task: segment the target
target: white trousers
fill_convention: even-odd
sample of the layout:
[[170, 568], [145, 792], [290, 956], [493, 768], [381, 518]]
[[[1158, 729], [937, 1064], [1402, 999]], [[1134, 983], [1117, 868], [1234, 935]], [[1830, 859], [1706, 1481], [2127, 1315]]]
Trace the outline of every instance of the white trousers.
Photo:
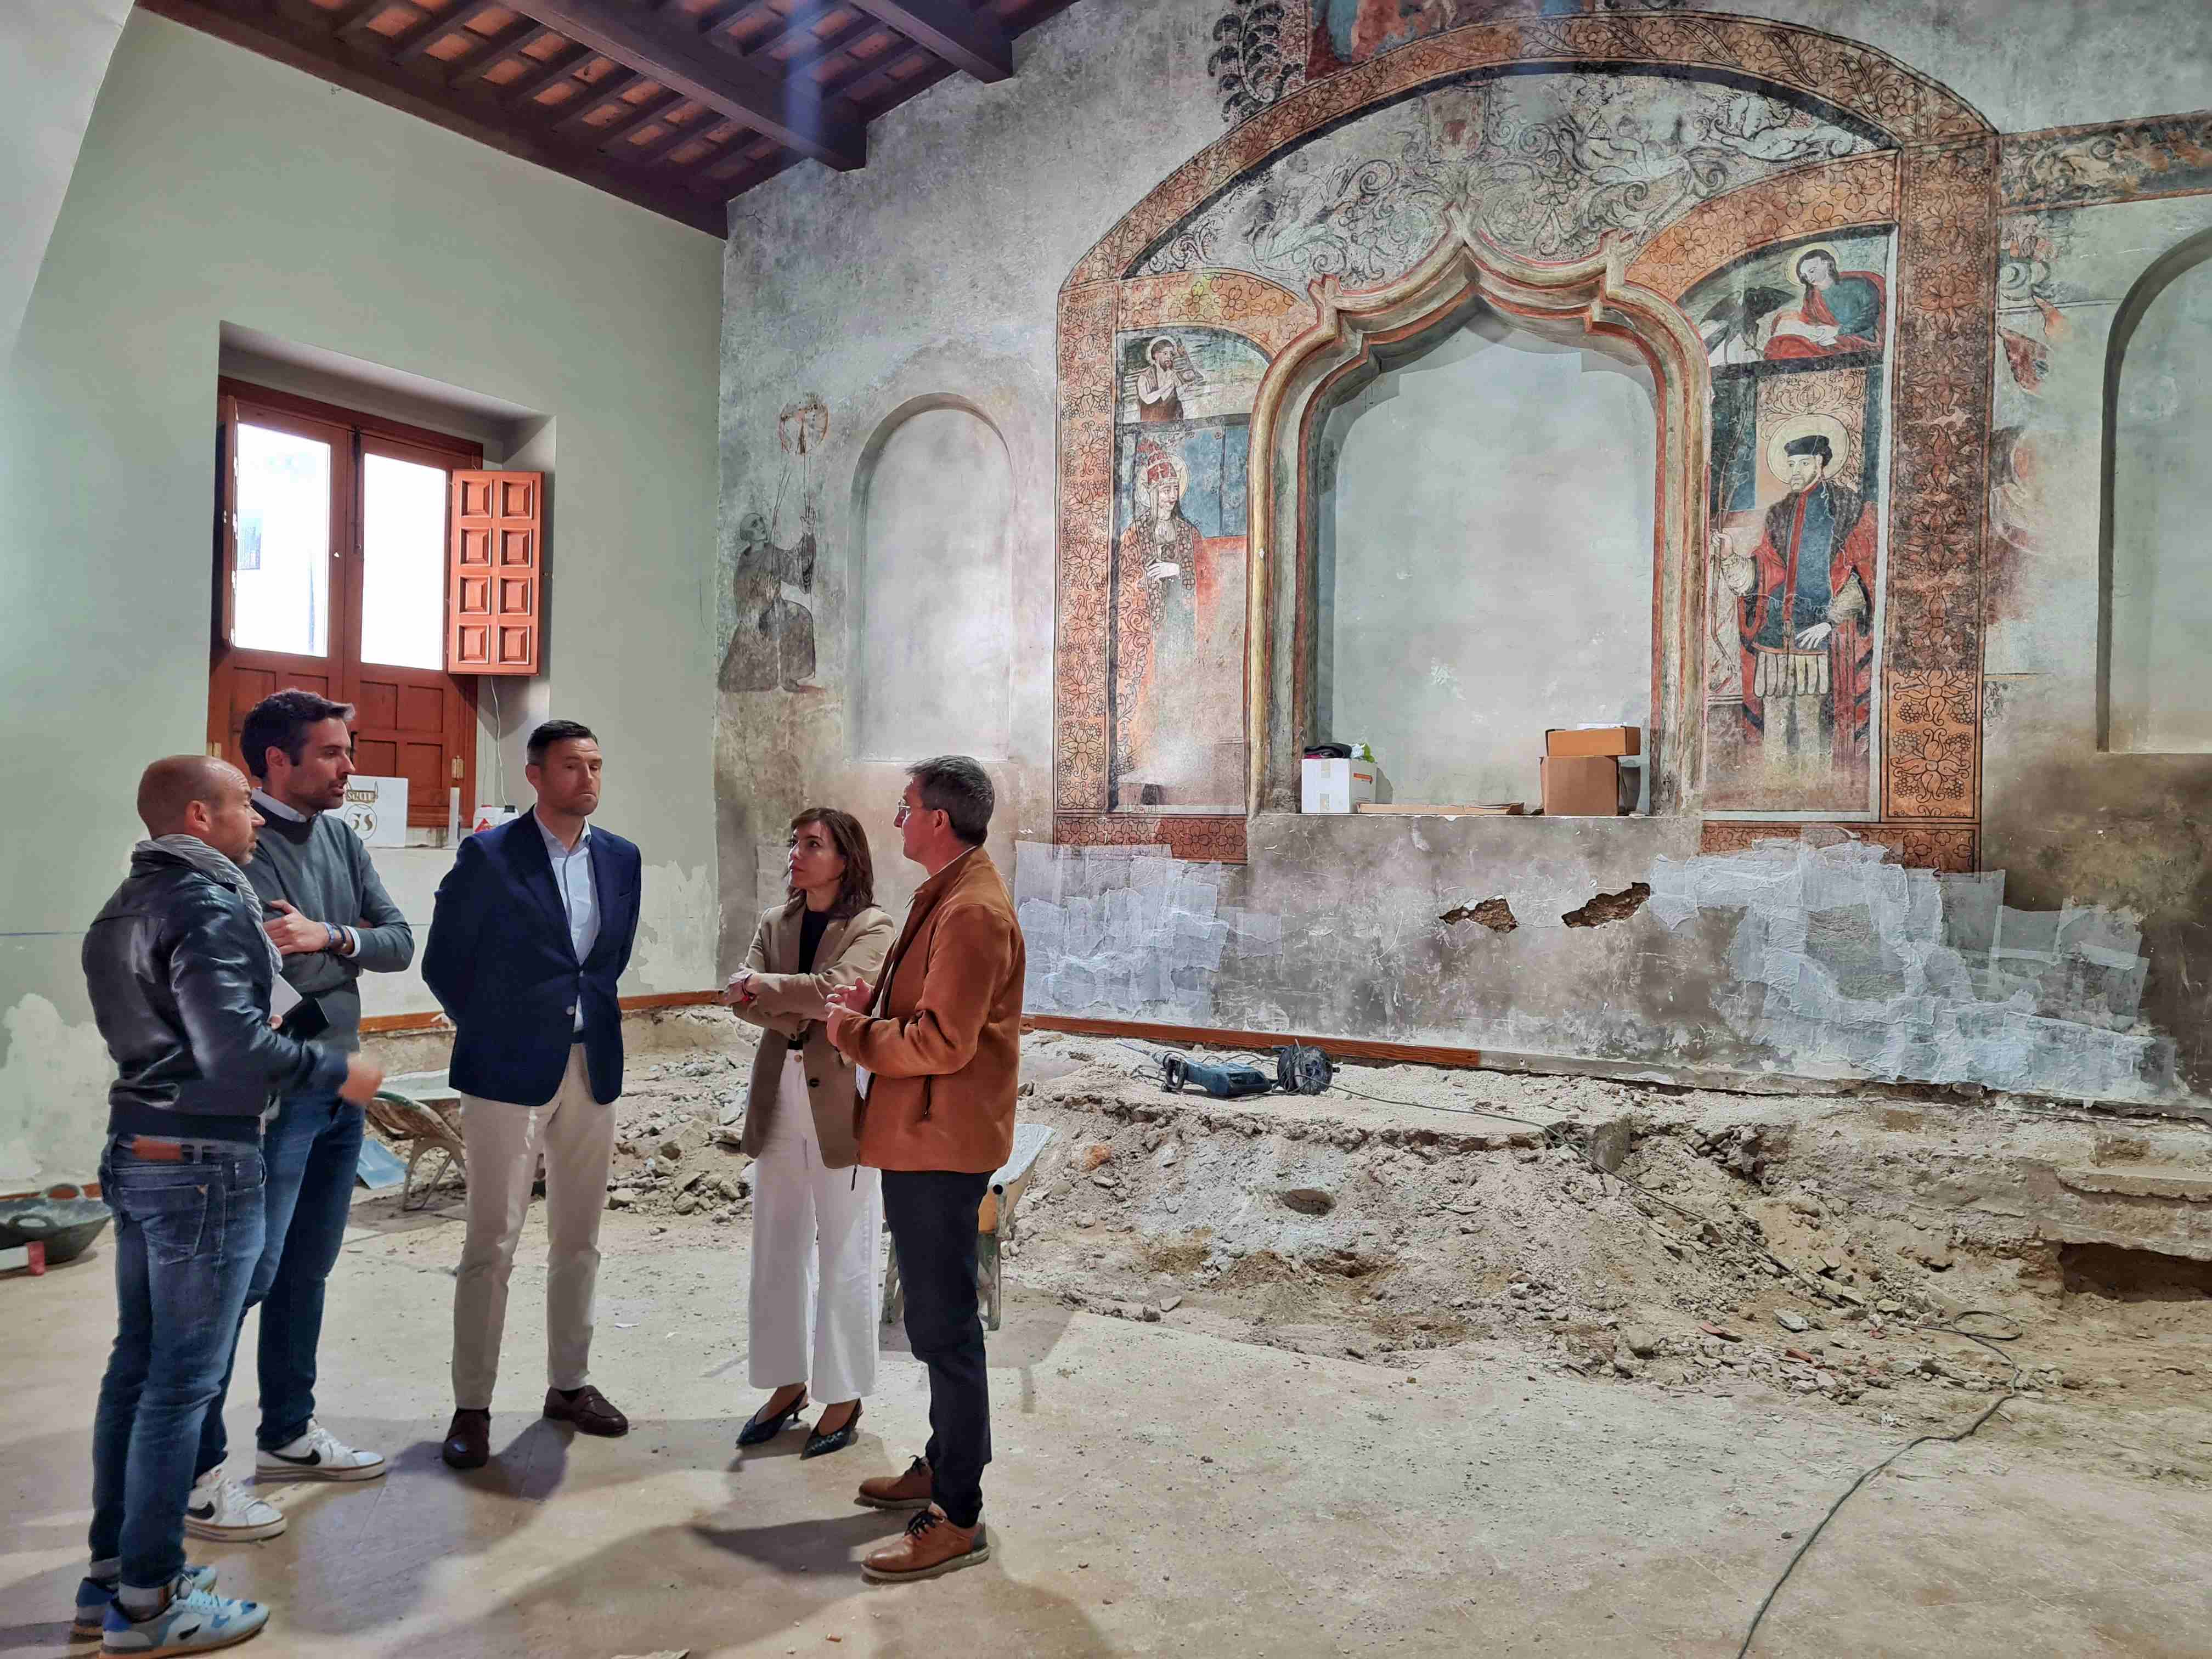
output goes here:
[[587, 1382], [600, 1229], [615, 1136], [615, 1107], [592, 1098], [582, 1043], [572, 1047], [566, 1073], [552, 1101], [536, 1108], [463, 1095], [463, 1127], [467, 1163], [467, 1224], [455, 1292], [453, 1382], [458, 1407], [489, 1409], [495, 1384], [514, 1255], [530, 1203], [539, 1155], [544, 1155], [548, 1231], [547, 1327], [549, 1386], [568, 1390]]
[[776, 1112], [755, 1169], [749, 1320], [749, 1376], [754, 1388], [770, 1389], [805, 1382], [814, 1400], [827, 1404], [862, 1398], [875, 1388], [880, 1298], [882, 1210], [880, 1173], [871, 1168], [824, 1169], [817, 1141], [803, 1054], [790, 1054], [780, 1077]]

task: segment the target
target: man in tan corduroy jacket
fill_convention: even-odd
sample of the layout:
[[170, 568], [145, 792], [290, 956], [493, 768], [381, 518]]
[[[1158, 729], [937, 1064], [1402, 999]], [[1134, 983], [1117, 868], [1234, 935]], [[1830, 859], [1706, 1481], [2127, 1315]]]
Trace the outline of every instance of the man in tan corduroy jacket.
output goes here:
[[900, 1540], [864, 1559], [863, 1576], [881, 1583], [934, 1577], [988, 1559], [990, 1546], [981, 1523], [981, 1474], [991, 1455], [985, 1342], [977, 1297], [977, 1214], [992, 1175], [1012, 1153], [1026, 956], [1011, 895], [982, 846], [994, 805], [993, 785], [978, 763], [967, 757], [943, 757], [914, 765], [897, 817], [905, 856], [929, 872], [878, 981], [833, 997], [828, 1032], [832, 1043], [872, 1077], [857, 1109], [860, 1163], [883, 1170], [884, 1207], [904, 1285], [908, 1344], [930, 1373], [932, 1436], [926, 1454], [901, 1475], [864, 1481], [860, 1500], [880, 1508], [917, 1510]]

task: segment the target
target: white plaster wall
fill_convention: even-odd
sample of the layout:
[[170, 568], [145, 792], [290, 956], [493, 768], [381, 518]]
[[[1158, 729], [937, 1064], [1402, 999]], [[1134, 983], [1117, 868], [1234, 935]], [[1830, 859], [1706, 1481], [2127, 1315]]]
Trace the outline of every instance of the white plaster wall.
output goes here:
[[129, 0], [10, 0], [0, 8], [0, 220], [7, 232], [0, 240], [0, 364], [8, 360], [80, 150], [96, 94], [131, 7]]
[[1556, 726], [1650, 723], [1656, 410], [1648, 371], [1572, 345], [1550, 343], [1485, 313], [1376, 379], [1330, 412], [1322, 443], [1322, 499], [1317, 506], [1319, 580], [1326, 611], [1316, 677], [1322, 732], [1338, 741], [1369, 742], [1397, 802], [1537, 802], [1544, 731]]
[[899, 416], [862, 472], [866, 507], [862, 526], [860, 644], [854, 687], [860, 754], [871, 759], [908, 760], [955, 750], [994, 758], [1007, 755], [1011, 740], [1011, 668], [1014, 648], [1008, 522], [1012, 492], [1006, 445], [988, 421], [966, 408], [939, 405]]
[[[546, 713], [587, 720], [609, 755], [603, 821], [643, 847], [646, 914], [628, 992], [700, 989], [711, 981], [715, 911], [712, 788], [714, 337], [720, 246], [712, 238], [143, 11], [132, 15], [108, 70], [0, 399], [0, 783], [22, 815], [0, 856], [0, 1190], [88, 1170], [96, 1155], [106, 1078], [76, 962], [83, 928], [119, 875], [137, 829], [130, 810], [137, 771], [153, 756], [201, 747], [206, 720], [213, 401], [221, 324], [228, 321], [544, 411], [549, 423], [514, 463], [538, 465], [561, 434], [550, 489], [546, 676], [504, 687], [509, 793], [521, 793], [520, 730]], [[409, 851], [380, 857], [388, 884], [421, 928], [447, 854]], [[367, 981], [369, 1012], [428, 1012], [430, 1001], [412, 974]]]
[[2115, 407], [2110, 692], [2111, 747], [2116, 750], [2155, 754], [2212, 752], [2212, 675], [2205, 666], [2206, 641], [2212, 639], [2212, 246], [2205, 260], [2176, 276], [2146, 308], [2126, 347]]
[[2199, 0], [1704, 0], [1700, 7], [1823, 29], [1875, 46], [1951, 88], [2001, 131], [2019, 132], [2197, 110], [2212, 101], [2206, 66], [2212, 62], [2212, 9]]

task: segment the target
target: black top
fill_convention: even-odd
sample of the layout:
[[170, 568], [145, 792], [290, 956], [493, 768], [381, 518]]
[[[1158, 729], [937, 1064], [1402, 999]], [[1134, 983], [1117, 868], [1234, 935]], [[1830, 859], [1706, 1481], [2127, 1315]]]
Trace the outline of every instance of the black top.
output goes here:
[[807, 974], [813, 972], [817, 951], [831, 920], [829, 910], [817, 911], [807, 907], [803, 913], [798, 973]]

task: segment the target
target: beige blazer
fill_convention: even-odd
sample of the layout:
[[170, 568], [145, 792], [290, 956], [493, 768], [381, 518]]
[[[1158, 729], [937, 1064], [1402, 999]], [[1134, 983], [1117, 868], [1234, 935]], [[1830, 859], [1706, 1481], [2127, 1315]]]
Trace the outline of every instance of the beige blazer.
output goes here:
[[804, 1054], [817, 1145], [825, 1167], [842, 1169], [856, 1164], [854, 1067], [827, 1040], [827, 995], [848, 985], [873, 981], [896, 932], [892, 918], [872, 906], [830, 925], [821, 942], [812, 973], [798, 973], [804, 899], [796, 898], [763, 914], [746, 958], [756, 999], [733, 1010], [738, 1018], [764, 1029], [748, 1089], [742, 1144], [744, 1152], [757, 1158], [764, 1146], [778, 1101], [780, 1081], [787, 1054], [795, 1044]]

